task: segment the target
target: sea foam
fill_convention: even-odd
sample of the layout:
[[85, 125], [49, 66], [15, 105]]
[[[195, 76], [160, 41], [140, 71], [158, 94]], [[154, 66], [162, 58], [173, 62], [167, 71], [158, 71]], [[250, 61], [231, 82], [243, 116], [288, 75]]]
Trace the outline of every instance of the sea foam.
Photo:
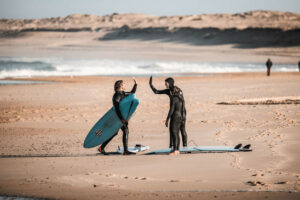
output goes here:
[[[68, 60], [56, 58], [38, 58], [34, 59], [30, 58], [0, 58], [0, 78], [15, 77], [55, 76], [139, 76], [158, 75], [156, 76], [171, 75], [199, 74], [213, 73], [236, 72], [259, 72], [266, 71], [265, 63], [223, 63], [201, 62], [189, 62], [167, 61], [149, 61], [115, 60], [102, 59], [76, 60]], [[296, 65], [286, 64], [274, 64], [271, 71], [291, 72], [299, 70]]]

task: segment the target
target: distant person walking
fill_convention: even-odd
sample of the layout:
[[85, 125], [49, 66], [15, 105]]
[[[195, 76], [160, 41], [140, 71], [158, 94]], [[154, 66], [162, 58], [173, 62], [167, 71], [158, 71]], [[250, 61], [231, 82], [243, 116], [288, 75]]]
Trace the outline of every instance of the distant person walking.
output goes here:
[[270, 73], [272, 65], [272, 61], [270, 59], [269, 57], [266, 63], [267, 71], [267, 76], [270, 76]]

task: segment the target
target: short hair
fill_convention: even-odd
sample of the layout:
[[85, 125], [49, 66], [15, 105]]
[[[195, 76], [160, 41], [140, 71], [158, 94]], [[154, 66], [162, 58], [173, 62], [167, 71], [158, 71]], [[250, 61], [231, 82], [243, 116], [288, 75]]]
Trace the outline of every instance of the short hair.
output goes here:
[[115, 82], [114, 87], [115, 92], [116, 91], [120, 89], [121, 85], [122, 83], [123, 85], [123, 80], [119, 80]]
[[165, 82], [167, 82], [171, 88], [174, 86], [174, 82], [175, 82], [173, 78], [172, 77], [168, 77], [170, 78], [165, 79]]

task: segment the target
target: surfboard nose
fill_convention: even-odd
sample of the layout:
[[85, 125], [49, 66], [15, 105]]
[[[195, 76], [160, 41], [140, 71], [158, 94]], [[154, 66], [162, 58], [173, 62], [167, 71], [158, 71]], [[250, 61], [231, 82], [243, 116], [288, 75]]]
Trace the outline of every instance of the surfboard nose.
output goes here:
[[87, 139], [86, 138], [83, 144], [83, 147], [86, 148], [90, 148], [90, 143], [89, 145], [90, 141], [89, 143]]

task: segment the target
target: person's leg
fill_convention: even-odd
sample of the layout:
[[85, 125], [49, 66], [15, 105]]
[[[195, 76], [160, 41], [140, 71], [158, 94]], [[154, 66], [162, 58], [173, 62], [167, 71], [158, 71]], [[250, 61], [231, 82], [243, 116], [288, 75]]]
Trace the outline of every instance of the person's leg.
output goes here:
[[187, 134], [185, 128], [186, 121], [184, 121], [186, 120], [182, 121], [180, 128], [180, 131], [181, 133], [183, 146], [186, 147], [187, 145]]
[[179, 137], [180, 121], [176, 120], [171, 118], [170, 125], [170, 131], [172, 136], [173, 142], [173, 150], [171, 154], [169, 155], [175, 155], [179, 154], [179, 142], [180, 144]]
[[175, 151], [179, 151], [180, 141], [179, 133], [180, 125], [178, 126], [176, 126], [174, 132], [174, 136], [173, 134], [174, 140], [173, 139], [174, 142], [174, 147]]
[[171, 148], [171, 150], [174, 146], [173, 140], [173, 136], [171, 128], [171, 122], [169, 125], [169, 133], [170, 137], [169, 148]]
[[123, 139], [122, 137], [123, 141], [124, 153], [122, 154], [126, 155], [135, 154], [135, 153], [128, 151], [128, 144], [129, 130], [127, 126], [122, 126], [122, 128], [121, 128], [123, 132]]
[[112, 137], [101, 145], [100, 146], [98, 150], [99, 152], [105, 155], [107, 155], [106, 151], [105, 153], [105, 148], [109, 143], [118, 133], [117, 131]]

